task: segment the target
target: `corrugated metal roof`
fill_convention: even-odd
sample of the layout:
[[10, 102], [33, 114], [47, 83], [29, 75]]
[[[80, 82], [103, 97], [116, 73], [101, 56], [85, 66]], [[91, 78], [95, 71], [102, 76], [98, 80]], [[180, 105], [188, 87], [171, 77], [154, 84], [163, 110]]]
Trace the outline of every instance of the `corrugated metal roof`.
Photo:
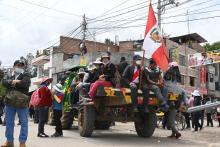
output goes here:
[[207, 40], [203, 38], [203, 37], [196, 33], [194, 33], [185, 35], [180, 36], [168, 38], [171, 40], [178, 43], [184, 43], [190, 41], [188, 40], [192, 41], [195, 41], [199, 43], [203, 43], [208, 41]]

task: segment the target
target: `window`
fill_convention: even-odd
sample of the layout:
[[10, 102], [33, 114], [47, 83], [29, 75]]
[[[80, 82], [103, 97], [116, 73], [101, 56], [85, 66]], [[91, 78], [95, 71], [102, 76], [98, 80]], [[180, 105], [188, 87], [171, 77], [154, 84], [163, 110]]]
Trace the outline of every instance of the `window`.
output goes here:
[[183, 55], [179, 54], [179, 65], [184, 66], [186, 65], [186, 57]]
[[220, 91], [220, 82], [215, 82], [215, 90], [216, 90]]
[[185, 76], [183, 75], [181, 75], [181, 85], [184, 85], [185, 84], [184, 80], [185, 82]]
[[195, 85], [195, 77], [189, 77], [190, 79], [190, 86], [194, 87]]
[[215, 76], [218, 76], [218, 68], [219, 64], [213, 64], [215, 68]]
[[212, 74], [208, 74], [210, 75], [209, 79], [211, 80], [208, 81], [213, 82], [214, 82], [214, 75]]

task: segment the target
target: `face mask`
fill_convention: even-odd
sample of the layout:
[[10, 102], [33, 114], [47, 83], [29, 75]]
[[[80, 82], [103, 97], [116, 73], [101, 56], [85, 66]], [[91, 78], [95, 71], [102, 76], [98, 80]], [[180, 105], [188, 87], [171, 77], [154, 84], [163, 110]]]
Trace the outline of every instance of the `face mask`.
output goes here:
[[108, 61], [106, 62], [102, 63], [105, 65], [109, 64], [110, 61]]
[[20, 74], [24, 72], [24, 69], [20, 68], [15, 68], [15, 72], [16, 74]]
[[141, 65], [142, 63], [142, 61], [141, 60], [137, 60], [136, 63], [137, 65]]

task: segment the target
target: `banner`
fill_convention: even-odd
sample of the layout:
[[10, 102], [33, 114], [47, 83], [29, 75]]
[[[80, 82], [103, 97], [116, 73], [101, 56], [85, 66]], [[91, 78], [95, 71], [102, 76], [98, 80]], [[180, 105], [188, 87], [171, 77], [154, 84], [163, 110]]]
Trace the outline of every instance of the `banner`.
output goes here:
[[87, 65], [87, 61], [85, 57], [84, 56], [80, 56], [80, 65], [85, 66]]
[[200, 53], [190, 54], [188, 56], [188, 61], [189, 67], [194, 67], [198, 66], [211, 64], [215, 63], [219, 63], [220, 61], [220, 52], [219, 50], [215, 50], [215, 51], [204, 52]]
[[200, 84], [203, 85], [203, 88], [206, 82], [206, 65], [205, 67], [204, 65], [200, 67]]
[[171, 58], [170, 56], [171, 60], [171, 61], [179, 63], [179, 48], [177, 47], [175, 49], [174, 47], [171, 51], [172, 53], [171, 54]]

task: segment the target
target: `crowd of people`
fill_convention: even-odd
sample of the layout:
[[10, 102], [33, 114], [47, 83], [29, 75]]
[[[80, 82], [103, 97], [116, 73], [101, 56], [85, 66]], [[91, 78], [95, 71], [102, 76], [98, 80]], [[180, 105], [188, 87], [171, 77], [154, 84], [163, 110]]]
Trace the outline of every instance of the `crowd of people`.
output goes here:
[[[194, 91], [192, 94], [192, 98], [188, 100], [186, 93], [182, 88], [178, 87], [177, 83], [180, 82], [180, 75], [177, 63], [170, 63], [168, 68], [163, 77], [161, 71], [156, 62], [151, 58], [149, 62], [149, 66], [144, 66], [143, 63], [142, 57], [138, 55], [133, 55], [133, 62], [130, 66], [123, 56], [118, 66], [114, 65], [111, 61], [110, 54], [106, 53], [88, 65], [87, 70], [80, 68], [77, 75], [73, 80], [71, 84], [71, 95], [73, 104], [77, 104], [79, 101], [79, 94], [82, 89], [88, 93], [88, 101], [93, 101], [96, 95], [97, 89], [99, 86], [112, 87], [125, 87], [131, 89], [131, 94], [132, 108], [134, 112], [139, 112], [138, 103], [138, 89], [143, 90], [144, 113], [150, 113], [148, 106], [149, 91], [153, 91], [160, 102], [159, 109], [167, 112], [167, 127], [171, 129], [172, 133], [169, 137], [178, 139], [181, 135], [179, 131], [176, 129], [175, 122], [176, 111], [180, 104], [194, 106], [202, 105], [202, 98], [198, 91]], [[0, 123], [2, 123], [1, 117], [4, 109], [5, 114], [6, 136], [7, 141], [1, 147], [14, 147], [14, 122], [16, 113], [18, 114], [19, 122], [21, 126], [21, 130], [19, 139], [20, 147], [26, 147], [26, 143], [28, 134], [28, 108], [30, 108], [30, 116], [34, 118], [34, 122], [38, 124], [38, 131], [37, 136], [42, 138], [49, 137], [45, 132], [44, 127], [48, 120], [48, 114], [49, 108], [52, 108], [55, 128], [55, 133], [50, 136], [53, 137], [59, 137], [63, 136], [61, 121], [64, 97], [65, 95], [64, 82], [60, 82], [52, 86], [51, 90], [47, 87], [52, 84], [53, 78], [44, 77], [39, 83], [39, 88], [32, 94], [30, 104], [27, 97], [28, 93], [28, 89], [31, 83], [29, 74], [25, 70], [26, 64], [18, 59], [13, 65], [14, 71], [11, 77], [3, 80], [3, 85], [10, 91], [6, 94], [5, 103], [0, 102]], [[200, 112], [195, 112], [191, 114], [192, 120], [192, 127], [197, 131], [203, 127], [199, 122], [199, 119], [204, 119]], [[170, 90], [182, 95], [179, 103], [170, 103], [167, 97]], [[214, 126], [211, 118], [212, 110], [206, 110], [207, 118], [207, 126]], [[218, 117], [220, 114], [220, 108], [218, 108]], [[189, 127], [190, 123], [186, 125]], [[220, 118], [219, 120], [219, 126], [220, 124]]]

